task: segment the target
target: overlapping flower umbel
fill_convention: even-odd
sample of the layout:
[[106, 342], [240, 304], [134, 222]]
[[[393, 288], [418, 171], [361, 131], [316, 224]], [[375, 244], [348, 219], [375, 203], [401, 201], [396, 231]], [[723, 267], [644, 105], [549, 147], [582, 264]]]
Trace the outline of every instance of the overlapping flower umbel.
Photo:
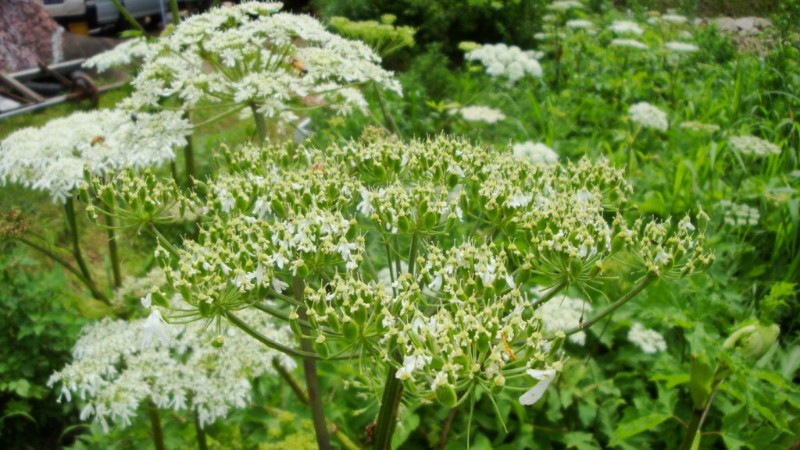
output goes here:
[[[554, 346], [545, 344], [553, 338], [543, 327], [536, 308], [568, 286], [601, 285], [600, 270], [606, 260], [621, 250], [639, 256], [639, 270], [648, 279], [668, 273], [684, 275], [703, 268], [711, 259], [702, 246], [702, 236], [686, 218], [678, 225], [641, 221], [632, 226], [617, 211], [630, 190], [620, 172], [603, 161], [544, 165], [515, 155], [511, 149], [481, 148], [459, 139], [443, 137], [405, 143], [370, 132], [360, 141], [325, 149], [248, 148], [224, 152], [230, 168], [219, 178], [197, 187], [205, 196], [195, 198], [194, 210], [205, 211], [199, 238], [176, 249], [168, 245], [156, 250], [171, 284], [194, 307], [194, 314], [209, 320], [234, 319], [239, 309], [257, 305], [307, 330], [319, 355], [362, 354], [383, 361], [410, 392], [448, 404], [477, 385], [501, 387], [510, 379], [526, 378], [526, 370], [556, 370], [561, 366]], [[536, 286], [545, 286], [545, 292], [535, 301], [527, 293]], [[263, 307], [263, 298], [274, 298], [280, 306]]]
[[175, 158], [174, 149], [187, 145], [186, 136], [192, 131], [189, 123], [177, 112], [143, 113], [133, 114], [119, 110], [97, 110], [89, 112], [77, 112], [66, 117], [53, 120], [39, 128], [25, 128], [10, 135], [0, 143], [0, 182], [20, 183], [29, 188], [48, 191], [56, 202], [64, 202], [78, 186], [85, 185], [84, 170], [97, 175], [125, 168], [139, 169], [157, 165]]
[[225, 108], [238, 107], [252, 107], [267, 118], [291, 122], [295, 117], [292, 109], [302, 106], [302, 101], [335, 105], [340, 112], [366, 108], [366, 102], [357, 87], [371, 80], [399, 93], [400, 86], [391, 73], [380, 68], [379, 57], [365, 44], [331, 34], [313, 17], [278, 12], [282, 5], [278, 3], [247, 2], [236, 6], [213, 9], [207, 13], [190, 17], [181, 22], [173, 32], [163, 37], [146, 56], [140, 72], [132, 83], [136, 90], [128, 103], [135, 108], [156, 106], [164, 97], [177, 96], [185, 108], [191, 108], [201, 100], [222, 104]]
[[[224, 334], [224, 346], [214, 346], [211, 341], [218, 338], [213, 327], [207, 330], [203, 322], [195, 322], [185, 326], [166, 326], [162, 331], [167, 339], [163, 341], [156, 340], [148, 345], [141, 345], [149, 318], [129, 321], [105, 319], [85, 328], [73, 351], [73, 362], [51, 376], [48, 386], [61, 386], [61, 398], [69, 401], [75, 396], [85, 403], [81, 413], [81, 420], [93, 417], [107, 430], [110, 420], [128, 426], [140, 403], [150, 401], [162, 409], [189, 410], [195, 412], [202, 427], [228, 415], [231, 410], [246, 407], [250, 400], [252, 392], [250, 381], [260, 375], [273, 372], [273, 358], [280, 357], [283, 363], [293, 367], [294, 361], [273, 350], [253, 344], [252, 340], [241, 331], [231, 328]], [[290, 334], [277, 328], [265, 314], [256, 311], [242, 313], [248, 323], [260, 332], [282, 342], [288, 342]], [[181, 307], [183, 303], [176, 299], [172, 306]]]

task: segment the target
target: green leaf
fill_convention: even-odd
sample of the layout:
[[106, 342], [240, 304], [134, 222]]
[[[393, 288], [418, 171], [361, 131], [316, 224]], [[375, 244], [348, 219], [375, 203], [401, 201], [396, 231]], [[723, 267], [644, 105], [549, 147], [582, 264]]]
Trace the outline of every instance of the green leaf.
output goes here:
[[613, 435], [609, 445], [617, 445], [622, 441], [636, 435], [654, 428], [672, 417], [672, 414], [660, 413], [654, 413], [633, 420], [628, 422], [622, 423], [618, 426]]
[[392, 438], [392, 448], [398, 448], [406, 441], [411, 433], [418, 428], [420, 421], [418, 414], [407, 414], [402, 417], [401, 422], [396, 428], [396, 430]]
[[594, 439], [593, 435], [591, 433], [583, 432], [570, 432], [564, 435], [564, 440], [567, 448], [574, 448], [580, 450], [596, 450], [601, 448]]
[[682, 384], [688, 383], [690, 380], [690, 375], [686, 373], [679, 374], [659, 374], [655, 375], [650, 378], [651, 381], [666, 381], [666, 387], [670, 389]]

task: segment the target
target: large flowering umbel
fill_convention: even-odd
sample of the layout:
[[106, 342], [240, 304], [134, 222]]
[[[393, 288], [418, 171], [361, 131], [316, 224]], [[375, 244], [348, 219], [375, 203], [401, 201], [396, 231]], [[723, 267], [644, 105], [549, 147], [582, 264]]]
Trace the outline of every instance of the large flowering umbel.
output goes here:
[[85, 170], [94, 175], [101, 175], [113, 170], [130, 168], [139, 169], [157, 165], [175, 158], [174, 149], [186, 145], [186, 136], [192, 131], [189, 123], [177, 112], [143, 113], [133, 114], [119, 110], [98, 110], [89, 112], [77, 112], [66, 117], [53, 120], [39, 128], [25, 128], [10, 135], [0, 143], [0, 182], [20, 183], [33, 189], [48, 191], [55, 202], [64, 202], [76, 188], [86, 184], [84, 177]]
[[314, 101], [335, 105], [341, 113], [367, 106], [357, 86], [372, 81], [400, 93], [400, 86], [390, 73], [380, 68], [378, 56], [363, 43], [346, 39], [330, 33], [313, 17], [278, 12], [282, 5], [278, 3], [247, 2], [233, 7], [214, 9], [204, 14], [193, 16], [180, 23], [173, 32], [163, 37], [146, 56], [140, 73], [132, 83], [136, 90], [128, 103], [137, 108], [157, 106], [164, 97], [178, 96], [185, 108], [191, 108], [201, 100], [222, 104], [229, 108], [251, 107], [267, 118], [282, 122], [295, 119], [293, 109], [302, 106], [302, 100], [314, 97]]
[[[592, 284], [601, 288], [608, 274], [599, 275], [606, 260], [623, 250], [639, 256], [639, 273], [684, 275], [703, 268], [707, 262], [701, 235], [687, 219], [674, 230], [661, 223], [643, 220], [632, 226], [618, 212], [630, 190], [621, 173], [603, 161], [545, 165], [514, 154], [512, 149], [481, 148], [459, 139], [440, 137], [403, 143], [370, 130], [362, 140], [326, 149], [247, 148], [223, 152], [228, 171], [199, 187], [192, 209], [205, 212], [198, 240], [186, 240], [179, 249], [165, 244], [157, 252], [171, 283], [195, 309], [193, 314], [209, 319], [234, 320], [238, 310], [252, 305], [284, 319], [313, 340], [316, 352], [322, 357], [356, 353], [376, 357], [413, 393], [449, 404], [478, 385], [496, 389], [532, 370], [553, 370], [559, 367], [558, 354], [545, 341], [556, 338], [543, 329], [537, 307], [567, 287]], [[540, 285], [546, 289], [537, 299], [527, 293]], [[264, 305], [263, 298], [275, 298], [277, 305]]]
[[[85, 404], [81, 412], [81, 419], [93, 417], [107, 430], [111, 421], [128, 426], [142, 402], [151, 401], [159, 408], [192, 411], [197, 415], [200, 425], [204, 426], [226, 416], [234, 409], [246, 407], [251, 397], [251, 379], [273, 371], [273, 358], [278, 357], [292, 368], [295, 362], [270, 349], [256, 345], [241, 330], [230, 328], [223, 334], [224, 346], [214, 346], [211, 341], [219, 338], [214, 328], [207, 329], [203, 322], [194, 322], [184, 327], [167, 326], [163, 328], [167, 338], [164, 342], [157, 340], [146, 346], [141, 346], [146, 324], [144, 319], [128, 321], [105, 319], [85, 328], [73, 351], [73, 362], [51, 376], [48, 386], [61, 386], [61, 398], [70, 401], [75, 396]], [[289, 334], [276, 327], [268, 316], [256, 311], [242, 313], [243, 318], [256, 330], [281, 342], [289, 342]], [[186, 306], [177, 298], [171, 306], [179, 308]]]

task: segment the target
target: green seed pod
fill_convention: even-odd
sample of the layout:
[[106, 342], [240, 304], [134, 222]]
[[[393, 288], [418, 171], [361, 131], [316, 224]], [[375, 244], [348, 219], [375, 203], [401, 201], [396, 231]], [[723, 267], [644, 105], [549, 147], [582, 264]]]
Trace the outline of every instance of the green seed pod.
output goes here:
[[359, 334], [359, 327], [352, 321], [347, 321], [342, 327], [342, 333], [344, 338], [347, 343], [354, 343], [357, 341]]
[[310, 270], [304, 263], [299, 266], [298, 266], [296, 271], [297, 273], [297, 277], [303, 279], [307, 278], [310, 272]]
[[221, 348], [224, 344], [224, 337], [221, 335], [217, 335], [211, 342], [212, 347], [217, 348]]
[[438, 402], [443, 406], [448, 408], [452, 408], [458, 403], [458, 398], [454, 388], [448, 384], [440, 384], [435, 391], [435, 395]]
[[330, 353], [329, 349], [326, 342], [316, 342], [316, 340], [313, 344], [313, 348], [314, 350], [321, 358], [326, 359], [329, 357]]
[[439, 215], [433, 212], [429, 212], [425, 214], [423, 219], [424, 223], [424, 227], [427, 229], [431, 229], [435, 227], [438, 223], [439, 221]]
[[410, 221], [407, 216], [401, 216], [398, 220], [398, 230], [404, 233], [407, 233], [411, 231], [412, 226]]
[[271, 202], [271, 208], [273, 212], [277, 215], [282, 217], [285, 216], [286, 212], [285, 206], [283, 204], [280, 200], [276, 199]]
[[198, 309], [201, 317], [206, 318], [212, 317], [211, 316], [212, 308], [210, 303], [209, 303], [205, 301], [200, 301], [198, 304]]

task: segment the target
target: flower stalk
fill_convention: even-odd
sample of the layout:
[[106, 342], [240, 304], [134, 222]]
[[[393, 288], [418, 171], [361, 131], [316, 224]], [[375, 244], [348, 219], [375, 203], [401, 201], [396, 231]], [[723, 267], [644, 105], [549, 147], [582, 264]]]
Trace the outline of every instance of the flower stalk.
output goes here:
[[84, 283], [90, 290], [94, 298], [110, 305], [110, 302], [107, 297], [100, 291], [92, 278], [89, 268], [85, 260], [80, 246], [77, 223], [73, 200], [70, 196], [65, 203], [65, 212], [73, 250], [73, 255], [82, 275]]

